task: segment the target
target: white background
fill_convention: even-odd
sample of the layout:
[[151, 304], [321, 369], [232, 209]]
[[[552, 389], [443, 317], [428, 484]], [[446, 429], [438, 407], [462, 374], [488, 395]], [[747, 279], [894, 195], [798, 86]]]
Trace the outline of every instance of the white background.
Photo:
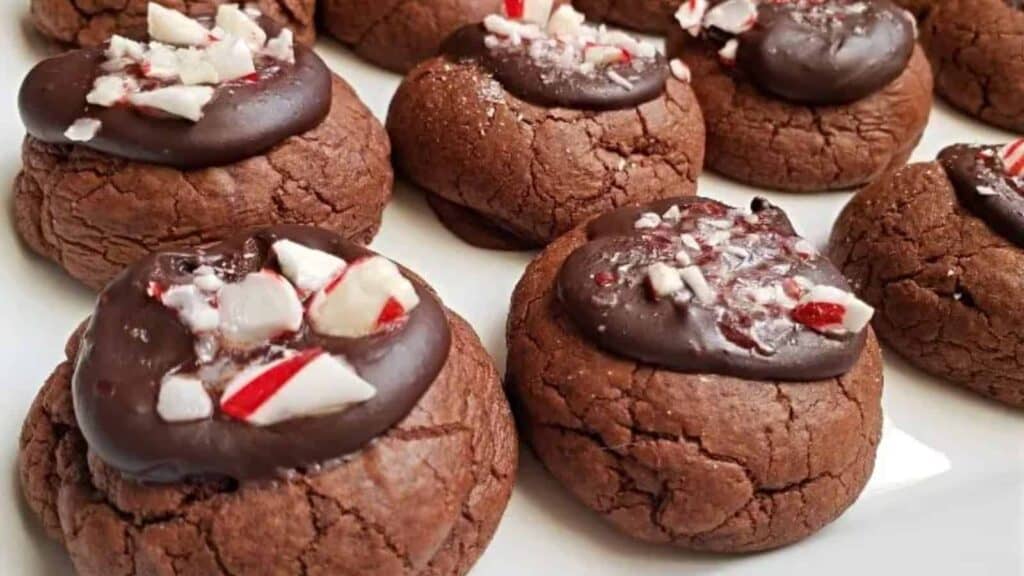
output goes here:
[[[494, 541], [473, 572], [474, 576], [546, 574], [577, 575], [757, 574], [762, 575], [980, 574], [1024, 575], [1024, 411], [1015, 412], [925, 376], [890, 353], [886, 355], [885, 428], [874, 476], [860, 500], [839, 520], [811, 538], [780, 551], [732, 558], [697, 554], [635, 543], [614, 532], [564, 493], [525, 450], [515, 494]], [[24, 133], [16, 108], [17, 87], [31, 65], [53, 50], [35, 34], [27, 20], [28, 0], [0, 0], [0, 82], [0, 182], [4, 209], [0, 211], [0, 365], [4, 377], [0, 394], [0, 575], [56, 575], [72, 573], [62, 548], [48, 541], [20, 498], [15, 464], [19, 429], [33, 396], [61, 357], [66, 337], [90, 311], [93, 295], [53, 266], [29, 253], [13, 231], [10, 186], [20, 165], [20, 143]], [[399, 185], [374, 248], [418, 271], [438, 290], [448, 305], [469, 319], [500, 366], [505, 365], [504, 328], [510, 294], [530, 255], [480, 251], [460, 243], [438, 224], [416, 192]], [[321, 40], [319, 50], [334, 70], [349, 80], [381, 120], [399, 78], [357, 61], [330, 40]], [[770, 193], [765, 195], [788, 211], [800, 231], [821, 248], [848, 194], [795, 195]], [[984, 127], [938, 103], [915, 160], [931, 160], [944, 145], [959, 141], [1000, 142], [1010, 135]], [[707, 174], [700, 182], [701, 193], [735, 204], [746, 204], [755, 191]]]

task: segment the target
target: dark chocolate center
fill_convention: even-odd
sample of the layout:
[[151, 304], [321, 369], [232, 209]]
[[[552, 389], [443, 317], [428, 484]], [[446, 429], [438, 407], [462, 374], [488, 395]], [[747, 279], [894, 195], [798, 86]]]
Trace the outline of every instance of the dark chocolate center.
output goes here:
[[797, 0], [785, 2], [764, 2], [759, 5], [757, 25], [740, 36], [737, 65], [763, 91], [795, 102], [816, 105], [841, 104], [858, 100], [882, 89], [901, 74], [911, 57], [915, 43], [913, 22], [908, 14], [888, 0]]
[[[784, 212], [762, 200], [755, 201], [753, 214], [746, 214], [715, 201], [702, 198], [667, 199], [642, 207], [621, 209], [594, 220], [588, 228], [589, 241], [571, 254], [561, 269], [558, 280], [560, 299], [579, 328], [602, 348], [629, 358], [686, 373], [710, 373], [761, 380], [808, 381], [837, 376], [848, 371], [859, 357], [865, 343], [865, 333], [840, 335], [819, 333], [790, 321], [787, 313], [772, 300], [772, 292], [798, 276], [808, 283], [849, 290], [846, 281], [829, 261], [816, 253], [800, 253], [806, 242], [797, 236]], [[652, 297], [646, 271], [653, 262], [672, 262], [681, 249], [687, 252], [715, 292], [714, 302]], [[641, 213], [661, 214], [674, 206], [680, 209], [678, 221], [653, 228], [637, 228]], [[767, 302], [757, 303], [747, 295], [768, 294]], [[726, 245], [713, 240], [713, 236], [733, 238]]]
[[171, 166], [187, 170], [232, 163], [263, 153], [287, 138], [310, 130], [321, 123], [331, 108], [331, 73], [321, 59], [308, 48], [296, 45], [294, 64], [266, 62], [258, 70], [258, 78], [230, 82], [218, 86], [212, 100], [205, 106], [203, 118], [196, 122], [160, 114], [149, 113], [132, 106], [119, 104], [109, 108], [87, 104], [86, 99], [105, 59], [102, 48], [76, 50], [42, 61], [31, 70], [22, 85], [19, 95], [19, 109], [28, 134], [43, 141], [56, 144], [70, 143], [63, 133], [77, 119], [85, 116], [101, 120], [102, 127], [93, 139], [77, 144], [124, 159]]
[[1000, 234], [1015, 244], [1024, 247], [1024, 178], [1009, 176], [1000, 155], [1001, 146], [987, 146], [958, 144], [946, 148], [940, 152], [938, 159], [953, 184], [960, 203]]
[[213, 263], [237, 276], [224, 278], [231, 282], [263, 268], [277, 266], [269, 248], [274, 241], [285, 238], [338, 256], [350, 262], [372, 253], [330, 233], [309, 227], [283, 226], [230, 240], [199, 253], [166, 253], [149, 256], [125, 271], [103, 291], [83, 340], [72, 383], [77, 421], [92, 451], [107, 463], [131, 477], [146, 481], [175, 482], [190, 478], [266, 479], [293, 469], [306, 469], [331, 463], [358, 450], [406, 416], [437, 377], [448, 356], [451, 337], [444, 309], [428, 288], [411, 276], [421, 301], [401, 328], [359, 339], [332, 338], [318, 335], [307, 328], [273, 343], [296, 350], [318, 348], [343, 357], [377, 390], [375, 398], [336, 413], [293, 420], [262, 428], [229, 418], [217, 411], [212, 418], [195, 422], [169, 423], [161, 419], [155, 408], [162, 377], [171, 370], [190, 371], [197, 365], [193, 334], [178, 318], [178, 314], [147, 294], [150, 281], [171, 285], [189, 282], [196, 266]]
[[[518, 98], [542, 106], [592, 110], [607, 110], [633, 107], [652, 100], [663, 93], [669, 70], [664, 58], [660, 53], [647, 62], [636, 60], [612, 64], [608, 68], [589, 73], [545, 65], [530, 55], [528, 40], [517, 47], [488, 48], [485, 44], [486, 31], [482, 25], [471, 25], [459, 29], [445, 41], [442, 51], [451, 58], [475, 60], [507, 90]], [[609, 78], [609, 70], [627, 80], [631, 87], [627, 88]]]

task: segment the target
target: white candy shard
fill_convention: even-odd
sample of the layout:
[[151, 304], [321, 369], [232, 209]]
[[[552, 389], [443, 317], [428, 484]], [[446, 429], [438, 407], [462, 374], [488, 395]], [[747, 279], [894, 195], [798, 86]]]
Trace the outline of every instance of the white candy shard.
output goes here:
[[156, 408], [158, 414], [164, 421], [172, 423], [194, 421], [209, 418], [213, 413], [213, 403], [201, 380], [192, 376], [173, 374], [165, 375], [160, 386]]
[[309, 248], [293, 241], [285, 239], [275, 242], [272, 247], [283, 273], [302, 294], [311, 294], [320, 290], [345, 270], [347, 264], [344, 260], [326, 252]]
[[647, 276], [653, 293], [659, 298], [671, 295], [683, 289], [684, 285], [680, 275], [679, 270], [661, 262], [658, 262], [650, 265], [647, 269]]
[[223, 4], [218, 7], [215, 22], [216, 26], [220, 28], [230, 35], [245, 42], [252, 52], [258, 52], [263, 48], [267, 38], [266, 34], [256, 21], [240, 9], [237, 4]]
[[270, 40], [266, 45], [262, 52], [264, 54], [279, 61], [290, 63], [295, 63], [294, 48], [294, 37], [292, 32], [288, 27], [281, 30], [278, 36]]
[[692, 259], [688, 253], [684, 250], [679, 250], [675, 255], [675, 259], [676, 263], [684, 267], [688, 266], [692, 264]]
[[220, 82], [226, 82], [246, 76], [256, 71], [252, 51], [246, 43], [239, 39], [228, 38], [207, 48], [205, 52], [206, 59], [216, 72]]
[[109, 59], [113, 60], [128, 59], [138, 61], [143, 58], [145, 51], [145, 47], [139, 42], [117, 35], [115, 35], [110, 38], [108, 46], [105, 52], [105, 56]]
[[192, 48], [179, 50], [177, 54], [179, 75], [181, 82], [186, 85], [215, 84], [220, 83], [220, 78], [216, 69], [207, 58], [205, 52]]
[[688, 84], [692, 78], [691, 72], [687, 65], [679, 59], [677, 58], [671, 60], [669, 64], [670, 70], [675, 78], [680, 81]]
[[694, 36], [700, 35], [701, 25], [708, 8], [708, 0], [686, 0], [680, 5], [679, 9], [675, 12], [674, 16], [680, 27], [687, 31]]
[[678, 205], [674, 204], [661, 216], [662, 220], [674, 223], [680, 219], [681, 215], [681, 211]]
[[830, 303], [844, 307], [843, 319], [839, 325], [823, 327], [827, 329], [839, 329], [851, 333], [858, 333], [863, 330], [870, 321], [874, 313], [874, 309], [851, 293], [835, 287], [823, 285], [814, 285], [801, 299], [801, 304], [816, 303]]
[[733, 38], [725, 43], [718, 53], [721, 59], [727, 63], [735, 62], [739, 46], [739, 43], [737, 39]]
[[151, 1], [147, 8], [147, 21], [149, 37], [153, 40], [176, 45], [197, 46], [205, 44], [209, 38], [209, 31], [198, 22], [175, 10], [166, 8]]
[[106, 107], [112, 106], [128, 96], [129, 91], [132, 87], [126, 77], [110, 75], [104, 75], [96, 78], [93, 84], [93, 88], [86, 96], [87, 103]]
[[214, 293], [220, 290], [224, 285], [223, 280], [217, 276], [216, 272], [211, 266], [201, 266], [194, 271], [193, 284], [202, 291], [209, 293]]
[[242, 281], [224, 286], [219, 293], [219, 328], [225, 339], [232, 344], [239, 346], [258, 345], [284, 333], [297, 331], [301, 326], [303, 318], [302, 304], [293, 286], [283, 277], [273, 272], [265, 270], [248, 274]]
[[[353, 404], [367, 401], [375, 396], [376, 389], [360, 377], [350, 365], [342, 360], [324, 352], [288, 356], [271, 363], [249, 368], [235, 376], [226, 387], [220, 401], [222, 410], [232, 416], [258, 426], [267, 426], [292, 419], [320, 415], [340, 411]], [[273, 391], [268, 396], [259, 393], [268, 388]], [[254, 389], [248, 386], [258, 381], [259, 386]], [[286, 366], [290, 361], [293, 366]], [[302, 366], [295, 366], [298, 361]], [[297, 367], [297, 372], [291, 373]]]
[[653, 229], [658, 227], [661, 225], [662, 221], [661, 217], [656, 213], [648, 212], [641, 215], [634, 224], [635, 229]]
[[143, 75], [150, 78], [154, 78], [164, 80], [173, 80], [179, 77], [179, 61], [176, 49], [164, 44], [152, 42], [143, 59], [142, 66]]
[[577, 11], [569, 4], [563, 4], [556, 9], [547, 23], [547, 30], [549, 34], [556, 36], [572, 36], [577, 34], [580, 30], [585, 20], [585, 16], [581, 13]]
[[740, 34], [752, 28], [756, 22], [757, 16], [757, 5], [751, 0], [728, 0], [716, 5], [707, 11], [702, 24], [706, 28], [715, 28], [731, 34]]
[[64, 133], [65, 138], [74, 142], [83, 142], [91, 140], [96, 136], [102, 125], [101, 121], [97, 119], [83, 117], [77, 119], [68, 127]]
[[608, 77], [612, 82], [626, 90], [631, 90], [633, 87], [633, 83], [614, 70], [610, 69], [606, 73]]
[[128, 101], [134, 105], [153, 108], [196, 122], [203, 117], [203, 108], [213, 96], [214, 89], [207, 86], [191, 86], [174, 85], [146, 92], [128, 94]]
[[612, 46], [596, 45], [591, 45], [584, 48], [584, 61], [599, 66], [603, 66], [613, 63], [625, 61], [629, 58], [624, 51], [620, 48]]
[[534, 23], [543, 26], [547, 24], [552, 11], [553, 0], [525, 0], [523, 6], [523, 13], [521, 20]]
[[174, 286], [168, 289], [160, 296], [161, 302], [166, 306], [175, 310], [184, 324], [189, 327], [192, 332], [199, 333], [216, 330], [219, 324], [219, 315], [217, 309], [212, 306], [207, 295], [203, 293], [193, 284]]
[[708, 284], [701, 270], [698, 266], [692, 265], [682, 269], [679, 273], [683, 280], [701, 303], [707, 305], [714, 303], [715, 299], [715, 294]]
[[374, 256], [351, 263], [344, 273], [335, 281], [316, 293], [309, 307], [309, 318], [314, 330], [324, 335], [355, 338], [370, 335], [385, 327], [391, 322], [408, 314], [420, 301], [412, 283], [404, 277], [394, 263], [380, 256]]

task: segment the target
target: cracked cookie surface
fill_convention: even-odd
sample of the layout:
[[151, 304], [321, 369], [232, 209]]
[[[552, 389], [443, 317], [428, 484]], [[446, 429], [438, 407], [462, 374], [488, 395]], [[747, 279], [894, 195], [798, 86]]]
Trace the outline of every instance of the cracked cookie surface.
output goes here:
[[477, 66], [436, 57], [414, 68], [399, 88], [389, 110], [387, 126], [395, 151], [396, 168], [429, 192], [484, 216], [493, 224], [534, 246], [544, 245], [590, 217], [622, 205], [694, 193], [704, 157], [704, 127], [698, 104], [689, 86], [669, 77], [664, 94], [637, 107], [600, 112], [540, 107], [516, 98]]
[[65, 545], [80, 576], [161, 575], [331, 574], [448, 576], [466, 574], [489, 542], [510, 495], [517, 463], [516, 436], [496, 371], [470, 326], [452, 314], [453, 345], [449, 359], [435, 383], [409, 416], [353, 458], [327, 471], [304, 473], [268, 484], [201, 483], [145, 486], [128, 481], [90, 454], [76, 426], [70, 384], [80, 335], [72, 335], [66, 352], [69, 359], [56, 368], [34, 403], [22, 430], [19, 469], [24, 496], [51, 536]]
[[23, 145], [23, 169], [15, 181], [15, 220], [18, 232], [32, 250], [58, 263], [73, 276], [93, 288], [101, 287], [129, 263], [150, 252], [205, 245], [248, 230], [279, 223], [315, 224], [359, 243], [369, 243], [379, 228], [383, 209], [391, 194], [393, 175], [389, 159], [390, 145], [382, 127], [347, 83], [335, 76], [330, 113], [321, 125], [306, 133], [290, 137], [263, 154], [228, 165], [188, 171], [118, 159], [81, 146], [48, 144], [27, 136]]
[[928, 121], [932, 100], [932, 75], [921, 48], [916, 48], [907, 67], [899, 77], [879, 92], [846, 105], [812, 106], [795, 104], [763, 94], [750, 81], [741, 79], [729, 72], [712, 49], [693, 39], [678, 27], [673, 27], [668, 39], [668, 55], [681, 57], [693, 74], [693, 87], [702, 108], [707, 128], [707, 167], [738, 181], [757, 186], [797, 192], [850, 189], [874, 180], [887, 170], [905, 164], [920, 138]]
[[[98, 46], [115, 34], [142, 40], [146, 35], [146, 13], [149, 0], [31, 0], [30, 9], [32, 22], [42, 35], [65, 44], [87, 47]], [[297, 40], [305, 44], [312, 44], [315, 40], [314, 18], [315, 0], [256, 0], [252, 3], [268, 18], [292, 29]], [[160, 4], [194, 17], [214, 14], [218, 5], [232, 2], [234, 0], [155, 0]]]
[[437, 54], [444, 39], [463, 25], [479, 22], [486, 16], [501, 11], [502, 0], [321, 0], [318, 19], [327, 32], [354, 50], [356, 54], [373, 63], [395, 72], [404, 73], [420, 62]]
[[880, 351], [873, 335], [853, 369], [841, 377], [812, 382], [786, 383], [747, 380], [722, 376], [675, 373], [605, 353], [583, 338], [556, 297], [556, 276], [564, 260], [587, 239], [582, 227], [552, 243], [529, 267], [514, 294], [508, 329], [508, 382], [524, 436], [552, 474], [580, 500], [620, 530], [638, 539], [691, 549], [730, 552], [765, 550], [787, 544], [808, 536], [839, 516], [858, 496], [871, 473], [881, 427], [882, 364]]
[[873, 324], [880, 338], [890, 347], [926, 371], [1013, 406], [1024, 407], [1024, 273], [1024, 253], [959, 204], [954, 188], [940, 164], [935, 162], [909, 165], [859, 193], [842, 212], [832, 233], [828, 254], [850, 281], [858, 295], [877, 308]]
[[987, 123], [1024, 134], [1024, 60], [1020, 57], [1024, 49], [1024, 11], [1010, 7], [1001, 0], [949, 0], [937, 4], [922, 26], [921, 40], [927, 51], [934, 71], [936, 91], [955, 107]]

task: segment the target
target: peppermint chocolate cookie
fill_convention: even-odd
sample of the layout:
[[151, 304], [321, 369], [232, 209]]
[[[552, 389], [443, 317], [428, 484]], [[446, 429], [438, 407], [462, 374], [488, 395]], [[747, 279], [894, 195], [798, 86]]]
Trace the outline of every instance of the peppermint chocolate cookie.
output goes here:
[[1005, 146], [955, 145], [941, 151], [936, 162], [913, 164], [895, 172], [859, 193], [843, 211], [833, 231], [829, 253], [863, 298], [879, 308], [873, 324], [881, 339], [912, 363], [933, 374], [1010, 405], [1024, 408], [1024, 373], [1020, 351], [1024, 348], [1024, 211], [1024, 139]]
[[[478, 22], [488, 15], [500, 11], [504, 0], [421, 0], [414, 2], [350, 0], [320, 0], [318, 19], [326, 32], [350, 47], [358, 55], [373, 63], [395, 72], [404, 73], [422, 61], [437, 55], [444, 39], [453, 32], [464, 25]], [[508, 0], [509, 4], [522, 6], [522, 0]]]
[[730, 178], [753, 185], [791, 191], [822, 191], [857, 187], [906, 162], [926, 126], [932, 100], [932, 76], [925, 57], [915, 43], [915, 25], [913, 17], [887, 0], [800, 0], [756, 3], [752, 0], [726, 0], [709, 7], [705, 0], [684, 3], [675, 15], [678, 24], [669, 35], [669, 55], [679, 55], [692, 72], [694, 88], [706, 119], [708, 138], [708, 166]]
[[1021, 55], [1024, 48], [1024, 3], [1014, 0], [944, 0], [935, 6], [922, 27], [922, 42], [925, 46], [935, 74], [936, 91], [955, 107], [987, 123], [1024, 134], [1024, 59]]
[[[475, 230], [463, 238], [476, 244], [543, 245], [592, 216], [623, 204], [692, 193], [703, 162], [704, 130], [699, 107], [688, 84], [672, 75], [669, 63], [649, 44], [622, 33], [584, 25], [583, 16], [565, 4], [550, 15], [530, 0], [523, 19], [513, 20], [491, 14], [481, 24], [462, 28], [446, 41], [443, 55], [422, 63], [407, 76], [393, 99], [386, 124], [394, 146], [396, 167], [416, 184], [447, 202], [439, 212], [446, 223], [465, 221], [479, 225], [450, 225], [454, 231]], [[478, 238], [489, 230], [507, 238], [491, 242]]]
[[831, 522], [856, 500], [872, 471], [881, 427], [882, 362], [879, 348], [868, 325], [873, 310], [851, 294], [843, 276], [806, 241], [796, 235], [783, 211], [758, 198], [749, 212], [697, 197], [664, 200], [608, 213], [556, 240], [530, 265], [514, 294], [508, 333], [508, 382], [526, 439], [552, 474], [576, 497], [621, 531], [638, 539], [698, 550], [741, 552], [769, 549], [801, 540]]
[[[61, 43], [86, 47], [101, 46], [113, 36], [118, 35], [142, 41], [147, 38], [147, 17], [149, 0], [119, 0], [115, 1], [75, 0], [30, 0], [31, 20], [40, 33]], [[314, 16], [315, 0], [255, 0], [247, 2], [233, 2], [229, 0], [152, 0], [165, 7], [180, 10], [193, 17], [213, 20], [220, 5], [231, 4], [244, 4], [246, 12], [263, 17], [279, 26], [287, 27], [293, 30], [298, 41], [309, 46], [315, 41]]]
[[331, 72], [309, 48], [293, 44], [289, 29], [269, 33], [235, 5], [220, 6], [214, 29], [179, 13], [150, 3], [149, 42], [138, 42], [116, 35], [104, 47], [77, 50], [43, 61], [30, 72], [21, 88], [18, 105], [28, 133], [23, 146], [23, 169], [15, 182], [15, 218], [18, 231], [33, 250], [57, 262], [73, 276], [96, 289], [142, 255], [169, 248], [207, 244], [239, 232], [277, 223], [314, 223], [360, 242], [369, 242], [376, 232], [393, 183], [387, 134], [349, 86]]
[[19, 467], [24, 496], [51, 536], [65, 545], [80, 576], [254, 574], [465, 575], [489, 541], [510, 495], [517, 461], [515, 432], [496, 371], [472, 329], [442, 305], [426, 285], [388, 260], [319, 229], [281, 225], [198, 251], [160, 253], [143, 258], [106, 287], [88, 324], [70, 339], [65, 360], [50, 377], [30, 411], [22, 431]]

